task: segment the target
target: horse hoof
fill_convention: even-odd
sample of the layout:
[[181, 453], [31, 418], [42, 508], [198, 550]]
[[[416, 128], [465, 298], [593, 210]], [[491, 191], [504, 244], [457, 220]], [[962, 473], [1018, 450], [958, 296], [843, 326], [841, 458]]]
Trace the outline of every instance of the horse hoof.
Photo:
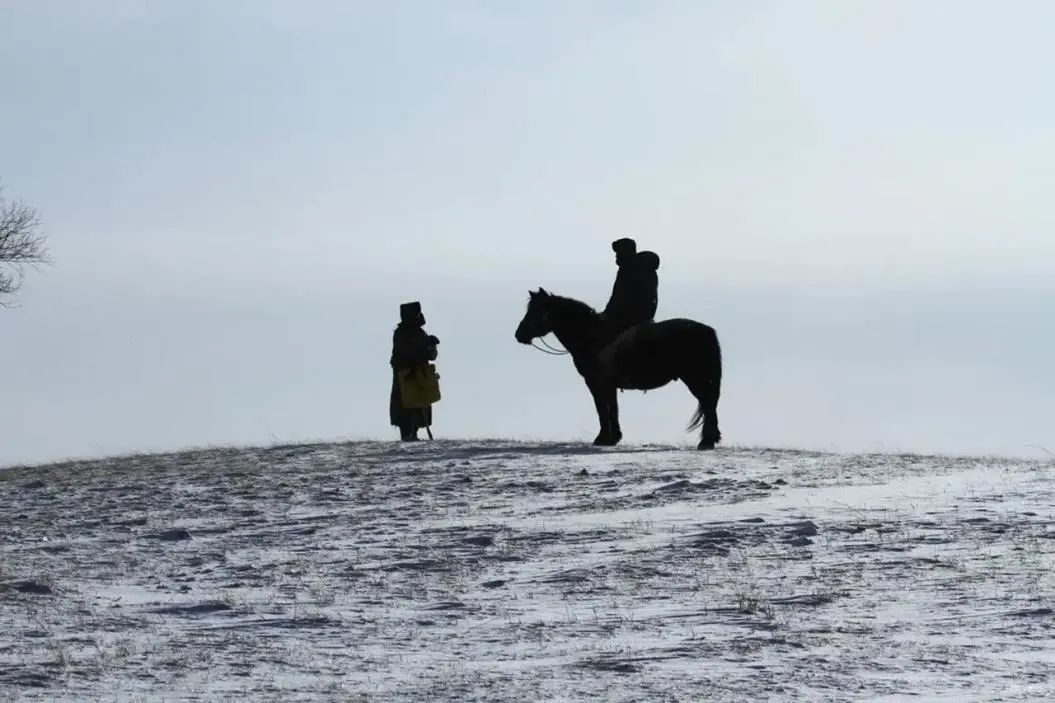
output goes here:
[[698, 446], [698, 450], [713, 450], [715, 447], [715, 441], [701, 440]]

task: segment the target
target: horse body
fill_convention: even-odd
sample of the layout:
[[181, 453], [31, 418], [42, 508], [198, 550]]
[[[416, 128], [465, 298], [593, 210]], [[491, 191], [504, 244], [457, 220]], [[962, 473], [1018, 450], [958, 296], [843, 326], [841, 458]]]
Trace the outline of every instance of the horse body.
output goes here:
[[698, 408], [689, 428], [702, 427], [699, 449], [712, 449], [721, 438], [717, 416], [717, 405], [720, 393], [722, 367], [720, 347], [715, 329], [693, 320], [680, 318], [642, 324], [625, 331], [613, 340], [604, 333], [605, 324], [598, 313], [580, 301], [553, 295], [542, 290], [532, 293], [527, 312], [516, 331], [516, 340], [527, 345], [537, 338], [552, 332], [568, 351], [594, 399], [601, 430], [593, 443], [610, 446], [617, 444], [622, 436], [618, 415], [617, 390], [654, 390], [681, 379], [698, 400]]

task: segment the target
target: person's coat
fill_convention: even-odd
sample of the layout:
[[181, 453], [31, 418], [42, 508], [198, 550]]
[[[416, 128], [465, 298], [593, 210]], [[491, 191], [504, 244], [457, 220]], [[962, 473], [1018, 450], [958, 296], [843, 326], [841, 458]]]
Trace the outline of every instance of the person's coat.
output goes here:
[[659, 256], [652, 252], [644, 251], [633, 256], [619, 266], [611, 297], [604, 311], [604, 316], [615, 328], [620, 329], [653, 320], [658, 306], [658, 278]]
[[421, 326], [401, 323], [396, 328], [393, 334], [392, 354], [389, 361], [393, 371], [392, 388], [390, 398], [390, 424], [405, 429], [420, 429], [432, 425], [432, 406], [421, 408], [404, 408], [401, 400], [398, 376], [399, 372], [421, 367], [436, 359], [438, 341], [434, 336], [427, 334]]

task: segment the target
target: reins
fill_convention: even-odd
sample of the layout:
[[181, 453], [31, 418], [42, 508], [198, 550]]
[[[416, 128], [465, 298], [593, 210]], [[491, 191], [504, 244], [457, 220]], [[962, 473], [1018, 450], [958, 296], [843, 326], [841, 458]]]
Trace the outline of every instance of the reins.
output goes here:
[[544, 346], [537, 346], [535, 340], [532, 340], [532, 347], [548, 355], [561, 356], [570, 354], [570, 351], [557, 349], [546, 342], [544, 338], [538, 338], [538, 340]]

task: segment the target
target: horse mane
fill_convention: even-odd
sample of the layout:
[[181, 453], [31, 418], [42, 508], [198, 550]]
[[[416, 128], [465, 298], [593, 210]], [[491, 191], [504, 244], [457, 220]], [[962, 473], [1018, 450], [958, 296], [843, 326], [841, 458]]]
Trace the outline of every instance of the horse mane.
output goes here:
[[599, 313], [591, 306], [586, 303], [573, 298], [550, 293], [549, 298], [554, 302], [570, 309], [573, 314], [579, 314], [585, 317], [588, 316], [596, 317]]

